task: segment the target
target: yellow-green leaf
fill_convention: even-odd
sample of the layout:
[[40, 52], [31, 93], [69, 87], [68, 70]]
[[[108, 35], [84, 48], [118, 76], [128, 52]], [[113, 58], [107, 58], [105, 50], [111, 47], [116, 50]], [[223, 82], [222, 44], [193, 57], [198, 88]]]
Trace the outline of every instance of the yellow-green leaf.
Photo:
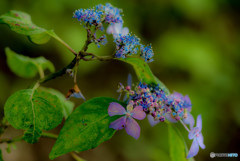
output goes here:
[[12, 126], [17, 129], [22, 129], [27, 131], [25, 134], [24, 139], [30, 143], [35, 143], [38, 139], [40, 134], [41, 134], [40, 130], [49, 130], [54, 128], [61, 123], [63, 117], [61, 104], [56, 96], [44, 91], [39, 91], [32, 89], [27, 89], [25, 90], [21, 90], [17, 92], [10, 96], [5, 104], [4, 109], [4, 113], [5, 117]]
[[146, 62], [144, 62], [144, 60], [138, 57], [126, 57], [128, 58], [123, 58], [117, 59], [132, 65], [134, 69], [139, 80], [145, 83], [150, 84], [159, 84], [162, 89], [168, 94], [170, 93], [167, 87], [157, 78], [155, 76], [152, 72], [150, 68]]
[[188, 161], [186, 157], [187, 157], [186, 155], [187, 151], [185, 142], [184, 142], [183, 138], [178, 130], [173, 124], [169, 123], [168, 125], [169, 139], [170, 153], [170, 157], [172, 161]]
[[0, 16], [0, 23], [2, 23], [7, 24], [10, 28], [12, 30], [20, 34], [26, 35], [29, 36], [30, 40], [35, 43], [38, 44], [43, 44], [49, 41], [51, 37], [52, 36], [48, 34], [46, 29], [36, 26], [31, 20], [31, 16], [26, 13], [19, 11], [12, 10]]
[[43, 71], [47, 69], [54, 73], [55, 69], [52, 63], [48, 60], [43, 57], [32, 58], [18, 54], [10, 49], [11, 48], [6, 48], [5, 50], [7, 58], [7, 63], [12, 72], [21, 77], [27, 78], [31, 78], [36, 76], [38, 72], [41, 75]]

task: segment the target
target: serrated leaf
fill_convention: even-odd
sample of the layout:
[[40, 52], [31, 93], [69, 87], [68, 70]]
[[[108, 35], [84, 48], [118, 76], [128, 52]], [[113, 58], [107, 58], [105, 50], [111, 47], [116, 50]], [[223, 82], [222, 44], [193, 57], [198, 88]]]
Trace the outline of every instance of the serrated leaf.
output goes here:
[[59, 136], [49, 156], [51, 160], [52, 159], [72, 151], [79, 151], [77, 152], [88, 150], [96, 147], [103, 142], [111, 138], [115, 132], [115, 130], [109, 127], [109, 123], [113, 121], [120, 116], [112, 117], [108, 116], [108, 107], [111, 102], [120, 102], [115, 99], [104, 97], [97, 97], [99, 98], [94, 98], [84, 103], [75, 109], [71, 115], [69, 116], [60, 132]]
[[177, 128], [172, 124], [169, 123], [168, 125], [169, 139], [170, 153], [170, 157], [172, 161], [188, 161], [186, 154], [187, 152], [186, 146], [185, 142]]
[[162, 89], [168, 94], [170, 93], [168, 89], [159, 79], [155, 77], [147, 63], [142, 60], [141, 58], [137, 57], [126, 57], [128, 58], [123, 58], [117, 59], [129, 64], [133, 66], [134, 69], [139, 80], [145, 83], [150, 84], [159, 84]]
[[[38, 137], [35, 133], [39, 133], [38, 130], [49, 130], [54, 128], [61, 123], [63, 117], [61, 103], [60, 103], [58, 98], [55, 96], [47, 92], [34, 90], [32, 89], [27, 89], [25, 90], [21, 90], [15, 93], [11, 96], [8, 99], [4, 107], [4, 112], [5, 116], [8, 121], [14, 128], [19, 129], [27, 130], [32, 132], [32, 136]], [[32, 137], [32, 140], [37, 139]]]
[[58, 97], [62, 105], [63, 110], [63, 114], [65, 118], [66, 120], [67, 118], [72, 112], [74, 107], [74, 103], [66, 99], [66, 97], [60, 92], [54, 89], [50, 88], [45, 88], [41, 87], [40, 89], [44, 91], [46, 91]]
[[5, 50], [7, 58], [7, 63], [12, 72], [21, 77], [27, 78], [31, 78], [36, 76], [38, 72], [40, 73], [45, 70], [47, 69], [54, 73], [55, 69], [52, 63], [48, 60], [43, 57], [32, 58], [18, 54], [13, 51], [9, 48], [5, 48]]

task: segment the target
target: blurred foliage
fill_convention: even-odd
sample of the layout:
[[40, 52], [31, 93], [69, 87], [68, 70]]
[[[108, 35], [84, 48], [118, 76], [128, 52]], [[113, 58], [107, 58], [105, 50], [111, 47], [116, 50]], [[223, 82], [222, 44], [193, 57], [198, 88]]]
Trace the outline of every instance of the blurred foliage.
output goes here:
[[[33, 0], [0, 0], [0, 15], [12, 9], [26, 12], [30, 14], [33, 22], [37, 25], [47, 29], [54, 29], [58, 35], [76, 50], [80, 50], [86, 38], [86, 32], [72, 16], [73, 11], [79, 8], [88, 8], [100, 3], [109, 2], [124, 10], [124, 25], [141, 38], [144, 43], [152, 43], [155, 54], [155, 61], [149, 64], [153, 72], [171, 91], [175, 90], [190, 96], [193, 104], [193, 115], [202, 114], [203, 122], [203, 133], [205, 141], [206, 149], [200, 151], [195, 160], [210, 160], [209, 152], [240, 152], [240, 134], [240, 101], [240, 86], [239, 82], [240, 76], [240, 25], [239, 21], [240, 11], [240, 0], [234, 0], [160, 0], [123, 0], [119, 1], [111, 0], [97, 0], [93, 1], [83, 0]], [[151, 161], [169, 161], [167, 126], [163, 123], [151, 128], [148, 121], [140, 121], [142, 134], [137, 142], [122, 130], [116, 133], [113, 139], [92, 150], [81, 153], [82, 157], [88, 160], [108, 161], [112, 160]], [[74, 58], [70, 53], [56, 41], [52, 40], [44, 45], [36, 45], [29, 42], [27, 38], [13, 32], [5, 25], [0, 25], [0, 100], [1, 116], [3, 116], [2, 108], [6, 100], [13, 92], [31, 86], [32, 81], [23, 79], [14, 75], [7, 66], [4, 48], [8, 46], [15, 51], [30, 57], [43, 56], [53, 62], [57, 70], [66, 65]], [[87, 99], [99, 96], [108, 96], [117, 98], [116, 90], [119, 82], [126, 84], [127, 75], [129, 72], [133, 73], [131, 66], [120, 62], [94, 62], [80, 62], [78, 81], [79, 86]], [[44, 150], [46, 142], [37, 144], [38, 149], [31, 146], [33, 150], [23, 155], [33, 155], [34, 160], [48, 160], [48, 154], [54, 142], [49, 143], [48, 151]], [[72, 85], [71, 78], [64, 76], [45, 84], [47, 86], [56, 88], [65, 94]], [[112, 42], [98, 49], [94, 44], [90, 46], [89, 51], [99, 55], [110, 55], [115, 50]], [[6, 161], [11, 160], [3, 149], [3, 154]], [[179, 126], [187, 141], [187, 132]], [[82, 104], [81, 100], [74, 99], [76, 105]], [[26, 152], [21, 147], [14, 151]], [[109, 43], [113, 39], [108, 37]], [[188, 141], [188, 148], [192, 143]], [[18, 157], [13, 160], [19, 161]], [[134, 80], [138, 81], [135, 75]], [[64, 159], [60, 157], [58, 160]]]

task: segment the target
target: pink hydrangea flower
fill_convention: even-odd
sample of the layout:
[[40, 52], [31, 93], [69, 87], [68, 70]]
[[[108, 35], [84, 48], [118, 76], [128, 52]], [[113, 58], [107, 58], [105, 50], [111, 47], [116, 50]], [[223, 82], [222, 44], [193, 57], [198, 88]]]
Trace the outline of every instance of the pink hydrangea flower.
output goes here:
[[121, 115], [125, 115], [112, 122], [109, 127], [114, 129], [117, 130], [122, 130], [124, 127], [127, 133], [128, 134], [136, 139], [138, 139], [140, 135], [140, 127], [138, 123], [132, 118], [134, 118], [138, 120], [142, 120], [146, 117], [146, 113], [143, 110], [142, 106], [137, 106], [134, 108], [130, 103], [127, 107], [127, 112], [124, 107], [118, 103], [114, 102], [111, 102], [108, 108], [108, 113], [110, 116]]

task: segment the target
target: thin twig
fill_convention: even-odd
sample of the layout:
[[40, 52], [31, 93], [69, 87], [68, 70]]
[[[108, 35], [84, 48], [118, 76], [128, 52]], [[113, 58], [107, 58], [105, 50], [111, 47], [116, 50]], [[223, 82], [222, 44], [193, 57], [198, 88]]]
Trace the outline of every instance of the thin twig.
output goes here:
[[87, 161], [76, 154], [77, 153], [72, 152], [70, 153], [73, 158], [77, 161]]
[[180, 122], [189, 133], [190, 131], [189, 129], [184, 122], [180, 119], [179, 122], [180, 120]]
[[18, 136], [14, 138], [8, 138], [2, 139], [0, 140], [0, 144], [3, 143], [9, 143], [7, 144], [11, 143], [16, 142], [23, 140], [23, 135], [19, 136]]

